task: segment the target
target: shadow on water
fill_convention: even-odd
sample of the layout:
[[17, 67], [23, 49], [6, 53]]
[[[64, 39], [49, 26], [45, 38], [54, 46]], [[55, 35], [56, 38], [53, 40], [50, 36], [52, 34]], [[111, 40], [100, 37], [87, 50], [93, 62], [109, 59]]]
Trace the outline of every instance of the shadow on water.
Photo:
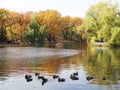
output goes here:
[[[11, 90], [22, 90], [20, 89], [27, 90], [39, 90], [37, 89], [46, 90], [64, 90], [68, 89], [73, 90], [101, 90], [99, 89], [106, 90], [119, 90], [120, 88], [120, 81], [118, 77], [120, 77], [120, 49], [101, 48], [94, 47], [92, 48], [88, 47], [87, 49], [86, 45], [82, 45], [73, 43], [66, 43], [61, 47], [55, 47], [55, 45], [50, 46], [48, 45], [43, 46], [48, 48], [32, 47], [10, 47], [0, 48], [0, 90], [8, 90], [8, 88]], [[36, 73], [34, 72], [39, 72], [41, 76], [43, 76], [49, 80], [42, 87], [42, 81], [37, 79], [34, 74]], [[78, 70], [78, 74], [79, 80], [74, 81], [70, 79], [70, 75]], [[60, 76], [60, 78], [65, 78], [65, 82], [60, 83], [56, 80], [55, 80], [51, 77], [56, 74]], [[32, 75], [32, 81], [28, 83], [26, 82], [24, 77], [27, 73], [28, 74]], [[94, 79], [88, 81], [86, 76], [90, 76], [94, 78]], [[67, 48], [67, 50], [65, 49], [63, 48]], [[75, 49], [77, 50], [72, 50]], [[11, 86], [10, 88], [8, 87]]]

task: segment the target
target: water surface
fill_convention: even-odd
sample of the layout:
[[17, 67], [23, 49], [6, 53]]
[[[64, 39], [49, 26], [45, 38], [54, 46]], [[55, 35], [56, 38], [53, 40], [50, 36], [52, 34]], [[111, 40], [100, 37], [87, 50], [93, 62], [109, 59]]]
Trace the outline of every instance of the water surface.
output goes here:
[[[77, 45], [73, 44], [69, 44], [69, 46], [67, 45], [64, 46], [63, 49], [53, 48], [32, 47], [10, 47], [0, 48], [0, 90], [41, 90], [68, 90], [66, 89], [73, 90], [120, 90], [120, 81], [118, 77], [120, 76], [120, 49], [99, 48], [96, 48], [82, 47], [77, 44]], [[34, 74], [35, 72], [39, 72], [41, 76], [42, 75], [45, 76], [48, 80], [48, 82], [43, 85], [42, 86], [42, 81], [37, 79]], [[61, 76], [59, 77], [65, 78], [65, 82], [58, 82], [57, 79], [55, 80], [51, 77], [55, 74], [57, 74]], [[74, 80], [74, 81], [70, 79], [70, 75], [78, 70], [78, 74], [79, 80]], [[32, 75], [33, 81], [27, 83], [24, 77], [27, 74], [28, 74]], [[94, 77], [94, 79], [89, 81], [85, 77], [90, 76]], [[102, 80], [104, 76], [106, 80]], [[73, 46], [75, 47], [70, 47]]]

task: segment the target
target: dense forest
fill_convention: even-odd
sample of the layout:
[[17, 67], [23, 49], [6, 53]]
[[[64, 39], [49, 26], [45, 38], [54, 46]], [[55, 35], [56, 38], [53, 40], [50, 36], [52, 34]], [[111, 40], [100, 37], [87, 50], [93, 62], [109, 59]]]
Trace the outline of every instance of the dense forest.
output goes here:
[[86, 16], [83, 18], [78, 17], [62, 16], [58, 11], [54, 10], [50, 10], [35, 12], [30, 11], [22, 13], [13, 11], [10, 11], [3, 8], [0, 9], [0, 42], [1, 44], [5, 43], [12, 44], [10, 43], [25, 45], [30, 44], [35, 45], [36, 43], [39, 44], [43, 44], [47, 42], [51, 43], [55, 42], [72, 41], [82, 42], [86, 42], [89, 44], [95, 42], [105, 42], [109, 44], [110, 45], [116, 46], [120, 46], [120, 14], [119, 7], [116, 3], [115, 5], [110, 2], [99, 2], [99, 3], [90, 7], [86, 12]]

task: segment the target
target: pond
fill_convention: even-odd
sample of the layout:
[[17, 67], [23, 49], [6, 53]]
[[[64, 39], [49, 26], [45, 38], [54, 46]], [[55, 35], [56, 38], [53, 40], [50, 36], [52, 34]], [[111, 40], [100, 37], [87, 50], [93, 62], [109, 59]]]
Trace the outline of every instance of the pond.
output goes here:
[[[73, 90], [120, 90], [120, 49], [117, 49], [96, 47], [90, 48], [92, 47], [86, 47], [86, 45], [82, 45], [73, 43], [65, 44], [61, 47], [55, 47], [55, 45], [47, 45], [43, 47], [6, 47], [0, 48], [0, 90], [68, 90], [66, 89]], [[37, 78], [35, 75], [36, 72], [40, 73], [40, 75], [45, 77], [48, 81], [42, 85], [42, 80]], [[66, 82], [58, 82], [58, 80], [57, 79], [53, 79], [53, 75], [59, 75], [60, 78], [64, 78]], [[78, 80], [72, 80], [70, 77], [71, 73], [72, 74], [76, 72], [78, 72]], [[26, 81], [25, 76], [25, 75], [29, 75], [28, 74], [32, 76], [32, 81], [28, 82]], [[93, 79], [88, 80], [88, 76], [92, 77]]]

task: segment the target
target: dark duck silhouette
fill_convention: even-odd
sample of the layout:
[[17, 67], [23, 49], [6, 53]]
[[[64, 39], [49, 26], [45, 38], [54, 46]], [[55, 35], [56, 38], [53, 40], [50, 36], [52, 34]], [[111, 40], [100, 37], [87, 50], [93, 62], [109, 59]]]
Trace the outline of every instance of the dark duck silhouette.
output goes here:
[[106, 80], [106, 77], [104, 75], [102, 79], [105, 80]]
[[35, 76], [39, 76], [40, 73], [36, 72], [35, 75]]
[[78, 71], [74, 73], [72, 74], [78, 76]]
[[30, 75], [25, 75], [25, 79], [28, 79], [33, 77]]
[[43, 77], [42, 78], [42, 85], [43, 85], [49, 80], [47, 78]]
[[91, 76], [87, 76], [86, 79], [89, 81], [95, 78]]
[[33, 80], [31, 75], [25, 75], [25, 78], [27, 82], [29, 82]]
[[71, 73], [70, 78], [73, 80], [79, 80], [79, 79], [76, 75], [72, 75]]
[[38, 79], [43, 79], [45, 77], [43, 76], [38, 76]]
[[37, 76], [39, 77], [37, 78], [42, 80], [42, 85], [44, 85], [44, 83], [45, 83], [49, 80], [43, 76]]
[[58, 82], [65, 82], [65, 79], [63, 78], [58, 78]]
[[27, 81], [28, 82], [29, 82], [33, 80], [34, 79], [30, 78], [25, 80]]
[[55, 79], [59, 78], [59, 75], [53, 75], [53, 79]]

